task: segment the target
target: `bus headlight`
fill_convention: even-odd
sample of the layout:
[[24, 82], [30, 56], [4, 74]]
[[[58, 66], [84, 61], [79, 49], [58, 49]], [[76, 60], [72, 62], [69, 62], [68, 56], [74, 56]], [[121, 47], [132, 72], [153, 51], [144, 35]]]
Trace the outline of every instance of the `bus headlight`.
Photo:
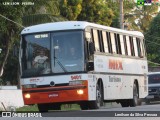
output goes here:
[[21, 86], [26, 89], [27, 88], [37, 88], [36, 84], [28, 84]]
[[77, 90], [77, 94], [81, 95], [85, 92], [81, 89], [79, 90]]
[[74, 81], [69, 81], [69, 85], [84, 85], [85, 83], [85, 81], [83, 80], [76, 80]]
[[27, 93], [27, 95], [26, 93], [24, 97], [27, 99], [29, 99], [31, 97], [29, 93]]

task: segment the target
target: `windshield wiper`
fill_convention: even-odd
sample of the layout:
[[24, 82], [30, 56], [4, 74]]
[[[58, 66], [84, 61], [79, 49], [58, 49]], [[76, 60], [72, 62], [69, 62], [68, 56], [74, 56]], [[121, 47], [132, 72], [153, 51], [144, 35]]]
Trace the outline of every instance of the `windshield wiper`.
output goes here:
[[[58, 58], [54, 56], [54, 62], [56, 60], [60, 67], [62, 68], [64, 72], [68, 72], [62, 64], [58, 59]], [[55, 67], [55, 62], [54, 65]]]
[[55, 59], [57, 61], [58, 65], [62, 68], [64, 72], [68, 72], [62, 64], [55, 55], [55, 47], [54, 50], [54, 57], [53, 55], [54, 59], [54, 68], [55, 66]]

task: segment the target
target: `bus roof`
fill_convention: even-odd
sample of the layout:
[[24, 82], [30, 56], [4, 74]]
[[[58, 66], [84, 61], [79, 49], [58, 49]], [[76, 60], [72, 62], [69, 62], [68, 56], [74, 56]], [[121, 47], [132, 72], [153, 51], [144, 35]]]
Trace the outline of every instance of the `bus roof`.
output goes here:
[[143, 37], [143, 34], [141, 32], [135, 31], [129, 31], [115, 28], [106, 26], [93, 23], [82, 21], [64, 21], [62, 22], [58, 22], [48, 23], [36, 25], [28, 27], [26, 27], [26, 28], [22, 30], [21, 34], [27, 34], [34, 33], [43, 32], [52, 31], [67, 30], [83, 29], [85, 29], [87, 27], [93, 27], [97, 28], [104, 29], [111, 32], [122, 33], [128, 35], [133, 35], [141, 37]]

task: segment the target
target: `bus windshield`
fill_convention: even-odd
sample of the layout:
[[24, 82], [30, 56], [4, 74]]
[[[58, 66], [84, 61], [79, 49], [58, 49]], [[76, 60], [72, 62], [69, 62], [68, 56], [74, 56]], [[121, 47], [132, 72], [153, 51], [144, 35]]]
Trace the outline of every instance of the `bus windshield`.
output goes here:
[[83, 35], [83, 31], [62, 31], [64, 32], [59, 32], [43, 33], [27, 35], [24, 36], [22, 42], [22, 70], [22, 77], [29, 77], [40, 76], [48, 74], [61, 73], [76, 72], [80, 72], [84, 71], [84, 52]]

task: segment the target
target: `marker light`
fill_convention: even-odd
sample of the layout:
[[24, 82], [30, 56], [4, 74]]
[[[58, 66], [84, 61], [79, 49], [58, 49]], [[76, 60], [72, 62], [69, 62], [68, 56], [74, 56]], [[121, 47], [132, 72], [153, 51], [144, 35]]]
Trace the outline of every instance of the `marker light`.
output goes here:
[[84, 85], [85, 83], [85, 81], [83, 80], [76, 80], [74, 81], [69, 81], [69, 85]]
[[25, 98], [29, 99], [30, 98], [30, 94], [25, 94]]
[[84, 91], [80, 89], [81, 90], [77, 90], [77, 94], [81, 95], [85, 92]]

